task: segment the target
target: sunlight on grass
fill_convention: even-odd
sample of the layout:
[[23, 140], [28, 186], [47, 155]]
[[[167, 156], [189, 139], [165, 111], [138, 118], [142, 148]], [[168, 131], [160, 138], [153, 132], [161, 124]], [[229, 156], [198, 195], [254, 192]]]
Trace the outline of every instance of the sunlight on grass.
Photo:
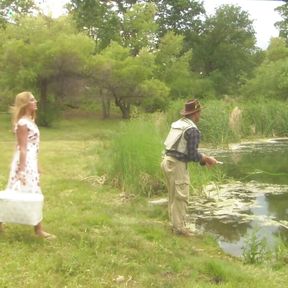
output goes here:
[[[109, 182], [94, 181], [97, 176], [102, 176], [109, 164], [105, 153], [110, 144], [108, 143], [119, 131], [119, 123], [114, 121], [105, 123], [99, 120], [72, 120], [59, 122], [59, 127], [51, 129], [40, 128], [42, 138], [40, 150], [41, 185], [45, 198], [43, 224], [48, 231], [57, 234], [56, 241], [44, 241], [35, 237], [30, 226], [6, 224], [4, 233], [0, 233], [1, 263], [0, 287], [21, 287], [26, 288], [51, 287], [55, 288], [104, 287], [182, 287], [250, 287], [256, 288], [285, 287], [288, 275], [285, 267], [276, 271], [263, 267], [246, 266], [240, 261], [224, 255], [212, 240], [207, 240], [206, 236], [196, 236], [189, 239], [176, 236], [171, 233], [168, 223], [166, 207], [152, 207], [148, 205], [147, 198], [140, 194], [124, 193]], [[9, 123], [4, 121], [0, 123], [3, 136], [0, 143], [1, 154], [0, 171], [1, 188], [5, 187], [11, 159], [14, 148], [14, 141], [11, 135], [7, 136]], [[149, 123], [147, 132], [154, 133]], [[155, 166], [155, 173], [161, 168]], [[139, 182], [137, 187], [144, 184]], [[143, 144], [142, 148], [149, 147]], [[129, 149], [134, 147], [132, 143]]]

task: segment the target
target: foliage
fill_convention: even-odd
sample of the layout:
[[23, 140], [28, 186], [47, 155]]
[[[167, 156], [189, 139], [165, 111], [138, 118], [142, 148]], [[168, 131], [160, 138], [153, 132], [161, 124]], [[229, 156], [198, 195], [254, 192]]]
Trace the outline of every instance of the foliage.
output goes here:
[[[29, 17], [21, 19], [17, 25], [9, 25], [2, 33], [3, 37], [0, 41], [0, 51], [3, 52], [0, 56], [0, 74], [1, 78], [0, 82], [0, 86], [13, 91], [15, 94], [23, 90], [32, 90], [35, 94], [39, 94], [40, 102], [40, 114], [48, 114], [57, 106], [61, 103], [60, 99], [73, 95], [72, 86], [69, 82], [73, 79], [75, 83], [83, 74], [83, 70], [86, 63], [94, 48], [94, 43], [86, 36], [77, 32], [66, 17], [58, 20], [54, 20], [48, 17]], [[43, 124], [48, 125], [52, 124], [43, 119]]]
[[[216, 100], [202, 101], [204, 106], [198, 126], [201, 132], [201, 142], [208, 143], [214, 146], [225, 145], [232, 142], [238, 141], [243, 138], [252, 137], [284, 137], [288, 135], [287, 125], [288, 117], [288, 110], [287, 103], [275, 100], [264, 101], [260, 98], [259, 101], [245, 101], [231, 102], [224, 100]], [[180, 117], [180, 112], [184, 106], [183, 100], [171, 101], [167, 109], [166, 124], [168, 128], [171, 122], [175, 121]], [[239, 131], [234, 131], [229, 122], [233, 109], [238, 106], [242, 114], [238, 120]]]
[[142, 105], [144, 108], [145, 112], [148, 112], [165, 111], [168, 105], [168, 101], [169, 89], [164, 83], [156, 79], [153, 79], [145, 81], [140, 85], [140, 90], [143, 98], [143, 102]]
[[204, 104], [204, 108], [205, 107], [201, 113], [201, 119], [198, 126], [199, 126], [202, 136], [201, 136], [204, 142], [213, 143], [213, 145], [226, 144], [232, 141], [237, 137], [231, 130], [229, 126], [229, 115], [232, 110], [231, 105], [222, 101], [217, 101], [213, 100], [215, 101], [210, 101]]
[[[136, 57], [129, 54], [129, 49], [121, 46], [117, 43], [112, 43], [100, 53], [93, 58], [89, 66], [91, 76], [102, 89], [109, 92], [106, 96], [114, 99], [116, 104], [120, 109], [122, 113], [122, 117], [126, 119], [130, 117], [130, 109], [132, 104], [139, 106], [146, 97], [153, 97], [152, 102], [160, 100], [160, 102], [165, 102], [161, 99], [167, 95], [167, 87], [159, 81], [153, 79], [153, 73], [155, 64], [154, 55], [145, 49], [142, 49]], [[147, 89], [149, 87], [154, 89], [148, 93]], [[155, 83], [159, 83], [157, 90], [155, 86]]]
[[184, 101], [179, 99], [180, 100], [174, 100], [169, 102], [169, 105], [166, 112], [166, 117], [167, 121], [166, 122], [167, 128], [167, 132], [168, 134], [168, 130], [172, 122], [173, 122], [179, 119], [180, 115], [180, 111], [184, 110], [183, 109], [184, 103]]
[[280, 269], [285, 265], [287, 265], [288, 261], [288, 250], [287, 239], [281, 238], [283, 237], [278, 237], [278, 240], [276, 246], [274, 250], [274, 258], [272, 262], [273, 265], [275, 269]]
[[244, 262], [248, 264], [260, 264], [266, 262], [269, 257], [270, 252], [268, 246], [266, 238], [261, 238], [261, 237], [257, 235], [257, 230], [253, 230], [250, 236], [246, 240], [243, 249], [243, 254]]
[[[169, 131], [170, 123], [167, 126], [167, 121], [163, 114], [156, 113], [151, 115], [140, 115], [140, 117], [132, 119], [128, 122], [123, 123], [118, 132], [117, 136], [113, 137], [112, 142], [111, 154], [107, 154], [107, 158], [112, 159], [111, 173], [117, 180], [118, 185], [125, 191], [152, 196], [164, 190], [165, 192], [163, 175], [160, 172], [161, 153], [164, 148], [163, 143]], [[205, 168], [196, 163], [192, 163], [189, 167], [191, 178], [191, 184], [193, 188], [193, 193], [199, 193], [205, 185], [210, 182], [219, 182], [223, 177], [220, 171], [216, 169], [210, 170]], [[138, 183], [146, 183], [140, 187]]]
[[229, 94], [235, 93], [240, 86], [243, 78], [247, 78], [252, 72], [255, 65], [255, 32], [252, 25], [252, 22], [249, 18], [247, 12], [241, 10], [240, 6], [228, 5], [221, 5], [216, 11], [215, 15], [209, 16], [205, 22], [203, 33], [199, 37], [196, 47], [193, 50], [192, 66], [194, 70], [201, 72], [203, 76], [210, 78], [213, 83], [218, 95]]
[[118, 11], [115, 5], [105, 1], [93, 0], [86, 1], [72, 0], [68, 7], [68, 8], [80, 31], [86, 31], [90, 37], [96, 41], [98, 50], [100, 51], [108, 46], [112, 41], [116, 42], [125, 47], [130, 48], [132, 54], [136, 56], [143, 47], [155, 47], [155, 33], [157, 26], [154, 20], [156, 9], [154, 3], [133, 3], [129, 8], [125, 7], [119, 2], [117, 3], [118, 7]]
[[248, 98], [263, 98], [272, 99], [287, 100], [288, 83], [287, 79], [288, 71], [288, 48], [286, 47], [285, 40], [280, 38], [274, 38], [271, 42], [266, 52], [265, 58], [261, 65], [257, 69], [255, 73], [255, 77], [248, 81], [244, 87], [243, 86], [242, 93]]
[[[200, 89], [201, 83], [204, 83], [204, 80], [200, 79], [200, 77], [194, 73], [191, 73], [190, 68], [190, 62], [192, 58], [192, 50], [183, 53], [183, 43], [184, 37], [176, 34], [172, 32], [167, 32], [161, 39], [159, 44], [159, 48], [156, 54], [156, 59], [155, 61], [157, 65], [156, 67], [155, 76], [159, 79], [166, 83], [166, 84], [170, 89], [170, 98], [174, 99], [181, 98], [191, 98], [199, 96], [200, 93], [202, 97], [203, 96], [208, 94], [210, 89]], [[207, 90], [206, 94], [203, 90]]]
[[[206, 101], [215, 97], [222, 99], [227, 94], [233, 97], [241, 93], [250, 101], [262, 101], [262, 97], [287, 101], [287, 50], [285, 38], [274, 38], [266, 52], [255, 48], [255, 33], [248, 13], [233, 5], [221, 5], [212, 16], [203, 18], [203, 4], [193, 0], [162, 1], [128, 1], [72, 0], [68, 6], [71, 17], [63, 17], [55, 20], [45, 16], [39, 17], [27, 17], [17, 16], [17, 20], [8, 23], [6, 29], [0, 29], [0, 86], [3, 105], [7, 106], [13, 95], [22, 90], [32, 90], [40, 100], [40, 122], [45, 125], [52, 125], [53, 113], [67, 105], [77, 106], [80, 101], [101, 101], [103, 113], [103, 117], [109, 117], [110, 109], [113, 100], [121, 112], [123, 118], [129, 118], [134, 105], [148, 112], [171, 110], [167, 107], [175, 104], [174, 100], [196, 98]], [[29, 12], [31, 1], [1, 1], [0, 12], [14, 7], [18, 11]], [[233, 137], [230, 130], [216, 135], [220, 141]], [[227, 127], [227, 116], [225, 112], [226, 118], [216, 120], [219, 126]], [[285, 134], [286, 130], [281, 121], [277, 119], [282, 131], [276, 133]], [[243, 131], [251, 130], [245, 119]], [[203, 119], [204, 131], [210, 120]]]
[[[162, 179], [160, 168], [162, 145], [162, 141], [158, 130], [160, 127], [154, 124], [158, 123], [161, 125], [160, 113], [153, 116], [141, 116], [128, 122], [122, 123], [117, 135], [114, 136], [112, 140], [111, 154], [109, 157], [112, 161], [112, 166], [111, 173], [118, 179], [121, 190], [149, 196], [154, 195], [161, 186]], [[142, 185], [138, 186], [140, 182]]]
[[0, 28], [5, 28], [8, 23], [10, 22], [14, 22], [17, 18], [22, 16], [26, 14], [32, 13], [32, 8], [36, 8], [33, 0], [1, 0], [0, 5]]
[[79, 30], [87, 33], [92, 39], [96, 41], [98, 50], [101, 50], [105, 48], [109, 45], [111, 41], [120, 41], [121, 20], [116, 12], [111, 9], [109, 2], [96, 0], [83, 1], [79, 0], [71, 0], [67, 7], [75, 22]]
[[262, 99], [258, 101], [250, 101], [242, 104], [243, 110], [242, 125], [242, 129], [241, 136], [245, 137], [253, 135], [268, 137], [278, 136], [279, 137], [288, 135], [288, 129], [287, 125], [288, 117], [288, 104], [281, 101], [274, 100], [272, 99], [264, 101]]
[[286, 3], [282, 3], [284, 4], [279, 6], [274, 10], [276, 11], [281, 15], [282, 19], [282, 20], [275, 23], [275, 26], [278, 28], [279, 32], [279, 36], [284, 38], [286, 41], [287, 43], [288, 37], [288, 4]]
[[190, 35], [194, 30], [194, 33], [199, 31], [202, 23], [201, 18], [204, 14], [203, 3], [199, 3], [198, 1], [192, 0], [158, 0], [154, 2], [156, 3], [158, 10], [157, 16], [157, 20], [156, 20], [159, 25], [159, 33], [160, 37], [164, 36], [168, 31], [172, 31], [176, 34], [185, 35]]
[[155, 39], [156, 35], [155, 34], [157, 26], [154, 20], [156, 10], [155, 6], [151, 3], [145, 5], [141, 4], [136, 4], [131, 7], [124, 15], [123, 26], [123, 40], [122, 42], [124, 47], [129, 47], [133, 56], [138, 55], [142, 48], [147, 48], [151, 49], [154, 48], [156, 43]]

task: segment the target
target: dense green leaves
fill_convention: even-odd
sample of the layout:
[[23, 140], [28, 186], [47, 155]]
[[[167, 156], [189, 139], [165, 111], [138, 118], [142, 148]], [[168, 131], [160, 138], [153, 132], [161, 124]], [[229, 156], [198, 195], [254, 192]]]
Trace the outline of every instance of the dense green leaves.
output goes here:
[[240, 7], [231, 5], [224, 5], [217, 9], [215, 15], [208, 18], [205, 24], [205, 28], [197, 46], [194, 50], [193, 64], [193, 68], [207, 76], [213, 81], [216, 91], [220, 94], [231, 94], [236, 92], [242, 78], [248, 77], [251, 73], [255, 65], [254, 63], [255, 43], [255, 34], [251, 20], [249, 20], [248, 14], [240, 9]]
[[284, 3], [284, 4], [276, 8], [275, 10], [278, 11], [282, 18], [282, 20], [277, 22], [276, 22], [275, 26], [279, 29], [279, 36], [285, 38], [287, 42], [288, 38], [288, 3]]
[[[55, 20], [45, 17], [29, 17], [21, 19], [17, 25], [9, 25], [6, 30], [2, 32], [4, 41], [1, 41], [0, 49], [2, 52], [0, 56], [0, 85], [9, 89], [15, 93], [19, 91], [28, 89], [39, 92], [40, 102], [40, 113], [46, 114], [49, 113], [48, 104], [52, 102], [56, 104], [57, 99], [64, 97], [72, 92], [68, 83], [77, 79], [83, 74], [85, 65], [94, 48], [94, 43], [86, 36], [77, 32], [66, 18]], [[45, 120], [41, 124], [50, 125]]]
[[243, 88], [243, 92], [247, 96], [251, 98], [261, 97], [262, 98], [270, 98], [284, 100], [288, 100], [288, 48], [286, 47], [286, 43], [284, 39], [279, 39], [275, 38], [271, 43], [269, 47], [266, 52], [266, 58], [264, 62], [258, 67], [255, 78], [251, 79]]
[[[202, 97], [216, 93], [220, 96], [224, 94], [236, 94], [240, 86], [249, 78], [259, 60], [256, 47], [255, 32], [248, 14], [238, 6], [230, 5], [220, 6], [214, 15], [205, 18], [205, 11], [201, 2], [191, 0], [132, 1], [107, 1], [92, 0], [86, 1], [72, 0], [72, 14], [79, 27], [94, 31], [93, 37], [96, 41], [100, 50], [107, 46], [112, 39], [121, 45], [129, 48], [132, 55], [136, 56], [142, 48], [148, 48], [159, 53], [155, 48], [159, 46], [160, 54], [166, 54], [169, 59], [170, 55], [161, 50], [170, 48], [175, 54], [168, 62], [174, 67], [168, 65], [166, 60], [159, 58], [165, 56], [158, 56], [157, 78], [165, 82], [171, 88], [170, 93], [172, 97], [184, 97], [198, 95]], [[170, 44], [164, 48], [163, 44], [172, 32], [182, 37], [181, 40], [171, 39]], [[107, 19], [108, 15], [113, 15], [115, 22], [112, 28], [109, 24], [104, 30], [103, 23], [108, 23]], [[206, 92], [203, 88], [207, 83], [209, 87]], [[175, 62], [171, 60], [178, 58]]]
[[153, 2], [155, 2], [158, 8], [157, 18], [157, 22], [160, 27], [159, 31], [159, 35], [162, 36], [168, 31], [172, 31], [177, 34], [181, 34], [183, 35], [189, 32], [198, 32], [202, 24], [201, 15], [203, 19], [205, 11], [203, 7], [203, 4], [198, 1], [192, 0], [158, 0]]
[[68, 6], [69, 11], [76, 23], [79, 30], [81, 31], [85, 31], [90, 37], [96, 41], [98, 49], [102, 49], [108, 46], [111, 41], [120, 41], [121, 21], [118, 14], [112, 9], [109, 1], [90, 0], [86, 1], [76, 0], [71, 0]]
[[130, 112], [131, 104], [138, 105], [142, 102], [144, 97], [163, 97], [167, 96], [167, 88], [164, 83], [159, 86], [157, 90], [154, 89], [153, 93], [147, 93], [147, 87], [151, 87], [151, 83], [148, 81], [153, 79], [153, 73], [155, 65], [155, 56], [146, 49], [142, 49], [136, 57], [130, 55], [129, 50], [114, 42], [109, 46], [103, 50], [101, 54], [95, 56], [90, 64], [90, 72], [97, 85], [102, 88], [102, 91], [108, 91], [105, 97], [113, 98], [116, 104], [121, 110], [123, 118], [130, 118]]
[[156, 54], [157, 72], [157, 77], [167, 84], [171, 91], [172, 98], [186, 98], [195, 96], [194, 84], [198, 77], [190, 71], [190, 62], [192, 58], [192, 52], [191, 50], [183, 54], [182, 55], [183, 45], [183, 41], [184, 37], [180, 35], [176, 35], [172, 32], [168, 32], [161, 40], [159, 46], [159, 50]]
[[156, 37], [155, 33], [157, 28], [157, 26], [154, 21], [156, 10], [155, 6], [151, 4], [144, 5], [136, 4], [130, 10], [126, 12], [124, 16], [123, 27], [124, 27], [123, 34], [123, 43], [125, 47], [129, 47], [133, 55], [136, 56], [142, 48], [146, 47], [151, 49], [155, 47], [156, 41]]
[[32, 12], [32, 8], [35, 8], [34, 1], [32, 0], [1, 0], [0, 3], [0, 28], [6, 26], [8, 22], [15, 21], [16, 18], [22, 15], [29, 14], [27, 13]]
[[[43, 115], [48, 111], [64, 104], [77, 106], [78, 101], [101, 101], [104, 118], [109, 116], [110, 102], [114, 101], [121, 112], [123, 118], [129, 118], [131, 106], [138, 106], [149, 112], [165, 109], [171, 100], [179, 99], [224, 97], [228, 95], [234, 97], [242, 95], [250, 98], [269, 97], [287, 99], [287, 51], [285, 34], [287, 13], [286, 4], [278, 8], [284, 20], [278, 22], [283, 38], [274, 38], [266, 52], [257, 48], [253, 23], [248, 14], [238, 6], [232, 5], [219, 6], [214, 15], [206, 16], [202, 2], [191, 0], [160, 0], [156, 1], [142, 0], [109, 1], [95, 0], [71, 0], [67, 6], [69, 15], [56, 20], [45, 16], [23, 17], [34, 8], [32, 1], [9, 1], [0, 2], [0, 24], [6, 29], [0, 29], [0, 95], [13, 95], [20, 90], [29, 89], [35, 91], [41, 99], [40, 114], [43, 124], [48, 125]], [[12, 10], [13, 17], [9, 16]]]

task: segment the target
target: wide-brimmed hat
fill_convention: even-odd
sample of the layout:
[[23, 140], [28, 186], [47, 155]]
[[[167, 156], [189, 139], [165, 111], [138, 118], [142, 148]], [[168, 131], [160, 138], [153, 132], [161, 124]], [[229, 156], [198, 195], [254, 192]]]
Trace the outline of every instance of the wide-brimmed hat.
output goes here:
[[199, 101], [196, 99], [191, 99], [193, 100], [189, 100], [185, 103], [185, 107], [184, 110], [183, 110], [179, 113], [184, 116], [193, 114], [201, 110], [202, 108]]

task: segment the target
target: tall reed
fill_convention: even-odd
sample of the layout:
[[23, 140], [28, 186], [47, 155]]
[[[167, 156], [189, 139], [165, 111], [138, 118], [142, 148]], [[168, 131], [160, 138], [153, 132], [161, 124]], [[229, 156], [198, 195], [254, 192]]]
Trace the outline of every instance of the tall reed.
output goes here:
[[288, 104], [287, 102], [275, 100], [271, 99], [272, 100], [252, 101], [246, 102], [242, 104], [243, 110], [242, 135], [247, 137], [252, 135], [266, 137], [281, 136], [288, 136]]
[[211, 100], [205, 104], [205, 107], [202, 112], [200, 121], [198, 125], [202, 135], [202, 141], [208, 143], [212, 144], [216, 146], [220, 144], [226, 144], [233, 141], [238, 140], [238, 136], [233, 132], [229, 126], [229, 116], [231, 112], [234, 107], [230, 103], [226, 103], [225, 101], [214, 100], [214, 101]]
[[160, 166], [161, 158], [161, 152], [163, 149], [162, 139], [160, 135], [160, 131], [162, 123], [161, 114], [157, 114], [153, 115], [143, 115], [136, 119], [132, 119], [126, 122], [123, 122], [118, 132], [112, 140], [111, 154], [112, 162], [111, 172], [114, 177], [116, 177], [123, 190], [139, 194], [150, 195], [164, 189]]
[[[120, 186], [122, 190], [127, 192], [149, 196], [160, 194], [166, 192], [165, 181], [160, 166], [161, 158], [164, 147], [163, 143], [168, 132], [169, 128], [164, 114], [156, 114], [152, 115], [143, 115], [138, 118], [123, 122], [118, 131], [117, 135], [113, 136], [110, 152], [107, 160], [111, 161], [111, 166], [108, 171], [116, 183]], [[214, 181], [218, 182], [219, 178], [223, 177], [217, 169], [208, 170], [197, 163], [189, 165], [189, 172], [191, 176], [191, 185], [194, 192], [198, 191], [209, 182]]]

